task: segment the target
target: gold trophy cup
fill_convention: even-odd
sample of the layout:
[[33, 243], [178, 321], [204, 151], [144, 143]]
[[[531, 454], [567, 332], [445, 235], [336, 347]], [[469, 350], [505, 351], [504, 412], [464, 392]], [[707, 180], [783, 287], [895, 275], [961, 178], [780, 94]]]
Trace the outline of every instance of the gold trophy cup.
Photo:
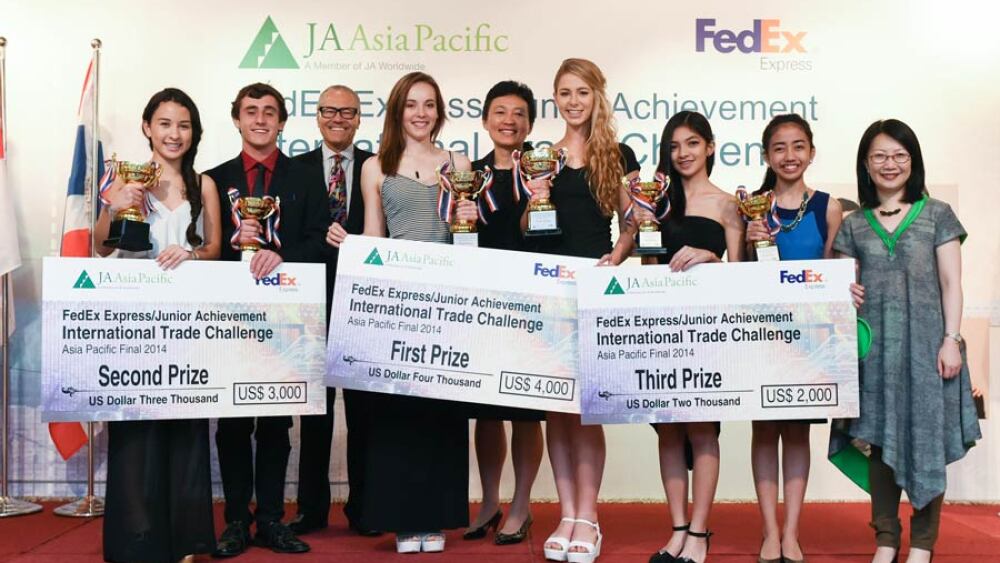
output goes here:
[[[104, 246], [117, 248], [128, 251], [145, 251], [153, 248], [149, 240], [149, 225], [144, 222], [145, 216], [143, 210], [137, 207], [130, 207], [116, 212], [109, 230], [109, 238], [103, 242]], [[162, 172], [162, 168], [157, 162], [139, 163], [116, 160], [113, 154], [110, 165], [116, 176], [122, 179], [124, 183], [141, 183], [144, 191], [156, 185]]]
[[[744, 190], [738, 197], [739, 212], [747, 222], [762, 221], [771, 210], [773, 206], [773, 192], [748, 196]], [[771, 240], [755, 241], [754, 246], [758, 261], [776, 261], [780, 260], [777, 246]]]
[[[450, 190], [456, 202], [470, 200], [474, 201], [483, 191], [489, 189], [492, 182], [492, 172], [476, 170], [470, 171], [464, 171], [453, 170], [441, 173], [440, 181], [444, 189]], [[477, 221], [462, 220], [455, 217], [450, 224], [450, 230], [453, 235], [453, 245], [478, 246]]]
[[[520, 174], [523, 181], [532, 179], [551, 178], [558, 174], [564, 166], [568, 153], [565, 149], [556, 150], [550, 147], [544, 147], [525, 151], [519, 155], [518, 162]], [[530, 202], [528, 208], [528, 228], [524, 235], [530, 237], [558, 235], [562, 232], [558, 225], [556, 207], [548, 198], [535, 200]]]
[[[279, 203], [278, 199], [250, 196], [242, 196], [236, 199], [235, 207], [242, 218], [252, 218], [263, 224], [263, 222], [277, 212]], [[240, 243], [241, 257], [242, 262], [251, 260], [255, 253], [261, 249], [261, 243], [253, 239], [252, 241]]]
[[[634, 200], [641, 200], [649, 205], [653, 209], [657, 209], [660, 203], [667, 195], [670, 181], [667, 175], [658, 175], [657, 180], [648, 182], [634, 181], [623, 178], [622, 182]], [[635, 254], [641, 255], [659, 255], [666, 254], [667, 250], [662, 246], [662, 239], [659, 222], [653, 218], [641, 221], [638, 227], [638, 243]]]

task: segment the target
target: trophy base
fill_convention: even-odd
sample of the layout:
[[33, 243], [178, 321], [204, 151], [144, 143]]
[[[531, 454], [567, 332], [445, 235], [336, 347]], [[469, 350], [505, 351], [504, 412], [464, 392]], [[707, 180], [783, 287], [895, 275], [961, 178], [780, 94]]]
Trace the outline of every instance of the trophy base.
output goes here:
[[109, 238], [103, 242], [104, 246], [116, 248], [127, 251], [137, 252], [151, 250], [153, 245], [149, 242], [149, 232], [150, 228], [148, 224], [144, 222], [128, 220], [116, 220], [111, 223], [109, 234]]
[[535, 230], [529, 230], [524, 232], [523, 236], [527, 238], [535, 238], [544, 237], [557, 236], [562, 234], [562, 230], [558, 228], [553, 229]]
[[474, 232], [468, 233], [453, 233], [453, 240], [452, 244], [456, 246], [461, 246], [478, 247], [478, 233]]
[[639, 256], [651, 256], [664, 255], [668, 254], [668, 249], [661, 247], [636, 247], [635, 254]]
[[243, 262], [247, 262], [251, 261], [253, 257], [257, 252], [257, 250], [243, 250], [240, 255]]
[[533, 232], [559, 230], [557, 220], [557, 213], [555, 209], [533, 210], [529, 209], [528, 216], [528, 230]]
[[780, 261], [778, 249], [777, 245], [768, 245], [770, 246], [756, 247], [755, 249], [757, 261], [761, 262]]
[[88, 518], [103, 516], [104, 512], [104, 502], [103, 498], [94, 496], [84, 496], [78, 500], [59, 507], [53, 510], [54, 514], [65, 517]]
[[40, 512], [43, 506], [37, 504], [21, 500], [11, 497], [0, 497], [0, 518], [25, 515]]

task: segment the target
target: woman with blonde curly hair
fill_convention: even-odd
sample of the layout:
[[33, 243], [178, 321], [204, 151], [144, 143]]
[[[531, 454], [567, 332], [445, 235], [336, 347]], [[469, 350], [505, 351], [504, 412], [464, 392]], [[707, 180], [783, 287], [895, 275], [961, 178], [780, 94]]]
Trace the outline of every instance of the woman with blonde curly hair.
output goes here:
[[[550, 241], [529, 243], [537, 251], [555, 254], [596, 258], [598, 265], [617, 265], [630, 255], [634, 245], [635, 228], [621, 219], [630, 201], [622, 182], [623, 176], [634, 177], [638, 175], [639, 165], [632, 149], [618, 142], [611, 106], [606, 93], [606, 78], [593, 62], [582, 59], [566, 59], [560, 66], [554, 79], [554, 95], [558, 109], [565, 122], [565, 132], [554, 148], [566, 148], [569, 154], [564, 170], [550, 182], [532, 182], [532, 199], [549, 198], [558, 210], [561, 235]], [[597, 502], [605, 458], [604, 434], [601, 425], [582, 425], [580, 415], [548, 412], [547, 417], [547, 442], [563, 518], [544, 546], [545, 557], [550, 560], [590, 563], [599, 555], [602, 537], [597, 520]], [[620, 237], [613, 247], [610, 233], [612, 216], [616, 211], [619, 217]]]

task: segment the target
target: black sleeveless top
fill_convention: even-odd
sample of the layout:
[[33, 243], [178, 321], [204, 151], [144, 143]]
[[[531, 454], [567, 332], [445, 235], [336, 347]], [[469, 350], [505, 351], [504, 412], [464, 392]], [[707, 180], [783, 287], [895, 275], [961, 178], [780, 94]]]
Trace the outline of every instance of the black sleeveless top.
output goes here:
[[715, 220], [701, 216], [689, 216], [676, 220], [667, 220], [661, 227], [662, 243], [669, 253], [660, 257], [659, 263], [664, 264], [669, 263], [675, 253], [685, 246], [709, 250], [715, 254], [721, 259], [727, 249], [724, 227]]
[[[480, 247], [507, 250], [521, 250], [523, 246], [523, 240], [520, 224], [520, 220], [523, 212], [528, 203], [527, 198], [522, 197], [519, 202], [515, 202], [513, 195], [513, 174], [511, 169], [499, 169], [495, 168], [494, 152], [490, 151], [483, 159], [475, 161], [472, 165], [472, 170], [482, 170], [488, 165], [493, 173], [493, 183], [491, 190], [498, 208], [494, 213], [487, 210], [486, 224], [480, 222], [478, 226]], [[530, 149], [530, 144], [525, 143], [525, 150]]]
[[[593, 196], [586, 175], [586, 168], [573, 168], [566, 166], [554, 179], [549, 200], [556, 206], [558, 226], [562, 231], [562, 235], [534, 238], [529, 241], [530, 249], [537, 252], [583, 257], [599, 258], [612, 250], [611, 233], [611, 217], [603, 214]], [[625, 175], [640, 169], [634, 151], [624, 143], [618, 143]]]

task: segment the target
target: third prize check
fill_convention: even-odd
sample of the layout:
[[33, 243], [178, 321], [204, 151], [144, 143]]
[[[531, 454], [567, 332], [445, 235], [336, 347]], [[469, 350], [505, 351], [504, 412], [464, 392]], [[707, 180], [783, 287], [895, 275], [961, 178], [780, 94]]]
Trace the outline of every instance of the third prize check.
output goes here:
[[585, 423], [684, 422], [700, 421], [835, 418], [858, 417], [858, 370], [856, 314], [848, 288], [855, 278], [854, 260], [817, 260], [812, 261], [706, 264], [675, 274], [666, 266], [590, 268], [579, 273], [578, 288], [582, 417]]
[[328, 341], [326, 385], [394, 394], [564, 412], [579, 413], [579, 402], [576, 303], [576, 278], [581, 270], [594, 269], [595, 260], [349, 235], [340, 250]]

